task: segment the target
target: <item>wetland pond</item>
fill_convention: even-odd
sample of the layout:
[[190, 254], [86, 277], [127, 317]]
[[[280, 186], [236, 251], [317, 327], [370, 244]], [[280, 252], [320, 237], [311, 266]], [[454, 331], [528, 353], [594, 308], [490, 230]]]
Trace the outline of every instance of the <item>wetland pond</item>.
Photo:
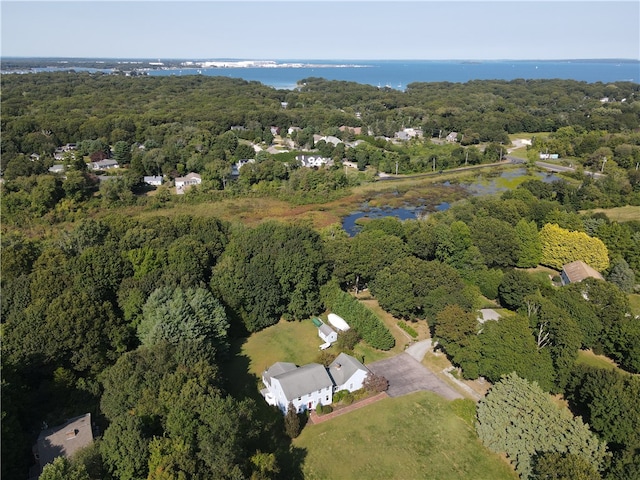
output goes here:
[[[386, 197], [376, 199], [362, 204], [360, 209], [355, 211], [343, 218], [342, 223], [343, 228], [350, 236], [354, 236], [361, 230], [360, 219], [373, 219], [387, 217], [395, 217], [401, 220], [414, 219], [419, 218], [430, 213], [447, 210], [453, 201], [470, 195], [475, 196], [495, 194], [515, 188], [526, 179], [531, 177], [524, 167], [503, 172], [499, 175], [493, 176], [479, 176], [473, 183], [452, 184], [448, 182], [432, 185], [439, 193], [436, 198], [426, 199], [422, 196], [416, 196], [406, 195], [407, 199], [399, 198], [401, 204]], [[538, 172], [534, 175], [544, 182], [549, 183], [561, 179], [558, 175]], [[386, 200], [392, 200], [382, 204]]]

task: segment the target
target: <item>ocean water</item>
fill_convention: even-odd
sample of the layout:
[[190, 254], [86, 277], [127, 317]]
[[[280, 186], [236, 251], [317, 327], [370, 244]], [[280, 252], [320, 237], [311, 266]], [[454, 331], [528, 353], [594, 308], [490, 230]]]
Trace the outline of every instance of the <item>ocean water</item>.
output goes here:
[[343, 61], [282, 60], [277, 63], [287, 63], [322, 64], [323, 66], [307, 66], [296, 68], [190, 68], [159, 70], [152, 70], [147, 73], [152, 76], [183, 75], [193, 75], [224, 76], [258, 82], [280, 89], [294, 89], [300, 80], [311, 77], [319, 77], [331, 80], [342, 80], [402, 90], [411, 82], [448, 82], [463, 83], [471, 80], [558, 79], [570, 79], [592, 83], [597, 82], [629, 81], [640, 83], [640, 61], [617, 60], [532, 61], [488, 61], [474, 62], [452, 61], [408, 61], [398, 60], [376, 61]]

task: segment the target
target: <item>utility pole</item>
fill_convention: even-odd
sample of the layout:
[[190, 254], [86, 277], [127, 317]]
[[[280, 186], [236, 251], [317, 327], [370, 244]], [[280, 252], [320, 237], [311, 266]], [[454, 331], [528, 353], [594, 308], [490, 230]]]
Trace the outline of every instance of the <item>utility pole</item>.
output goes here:
[[605, 157], [607, 156], [603, 157], [603, 161], [601, 169], [601, 172], [603, 172], [605, 164], [607, 161], [607, 157]]
[[436, 163], [436, 159], [434, 156], [433, 161], [433, 171], [435, 172]]
[[395, 164], [396, 168], [395, 173], [397, 177], [398, 174], [398, 161], [396, 161]]
[[467, 148], [465, 155], [465, 166], [468, 165], [468, 150]]

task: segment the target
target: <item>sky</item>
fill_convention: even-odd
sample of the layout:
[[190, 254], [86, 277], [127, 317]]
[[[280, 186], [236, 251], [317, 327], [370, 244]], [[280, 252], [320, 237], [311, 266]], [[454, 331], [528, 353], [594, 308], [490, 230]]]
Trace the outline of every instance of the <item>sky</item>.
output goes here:
[[378, 59], [469, 60], [583, 59], [608, 58], [640, 60], [640, 4], [639, 0], [609, 1], [526, 1], [522, 0], [500, 1], [463, 0], [443, 1], [304, 1], [200, 1], [184, 2], [149, 0], [145, 1], [9, 1], [1, 0], [1, 57], [62, 57], [184, 59], [339, 59], [366, 60]]

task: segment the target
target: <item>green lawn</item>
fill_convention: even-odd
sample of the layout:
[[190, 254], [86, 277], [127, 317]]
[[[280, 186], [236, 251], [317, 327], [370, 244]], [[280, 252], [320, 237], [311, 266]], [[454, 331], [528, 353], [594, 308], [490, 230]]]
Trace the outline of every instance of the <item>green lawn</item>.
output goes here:
[[607, 357], [602, 355], [598, 355], [594, 354], [591, 350], [578, 350], [578, 356], [576, 360], [576, 364], [589, 366], [603, 369], [607, 369], [612, 370], [617, 368], [616, 364], [612, 360]]
[[276, 324], [251, 335], [242, 346], [242, 353], [249, 358], [249, 372], [260, 377], [264, 370], [276, 362], [290, 362], [300, 365], [313, 362], [320, 352], [319, 347], [324, 341], [318, 336], [317, 329], [310, 320], [288, 322], [283, 320]]
[[580, 212], [583, 213], [588, 212], [593, 213], [605, 213], [611, 221], [624, 222], [634, 220], [640, 220], [640, 206], [635, 206], [627, 205], [629, 206], [618, 207], [607, 209], [600, 209], [584, 210]]
[[420, 392], [399, 398], [388, 398], [361, 409], [318, 425], [307, 425], [300, 436], [292, 442], [295, 447], [306, 450], [302, 471], [306, 480], [325, 479], [400, 479], [404, 480], [419, 479], [493, 480], [518, 478], [510, 466], [499, 456], [488, 451], [479, 441], [472, 426], [453, 412], [469, 410], [429, 392]]

